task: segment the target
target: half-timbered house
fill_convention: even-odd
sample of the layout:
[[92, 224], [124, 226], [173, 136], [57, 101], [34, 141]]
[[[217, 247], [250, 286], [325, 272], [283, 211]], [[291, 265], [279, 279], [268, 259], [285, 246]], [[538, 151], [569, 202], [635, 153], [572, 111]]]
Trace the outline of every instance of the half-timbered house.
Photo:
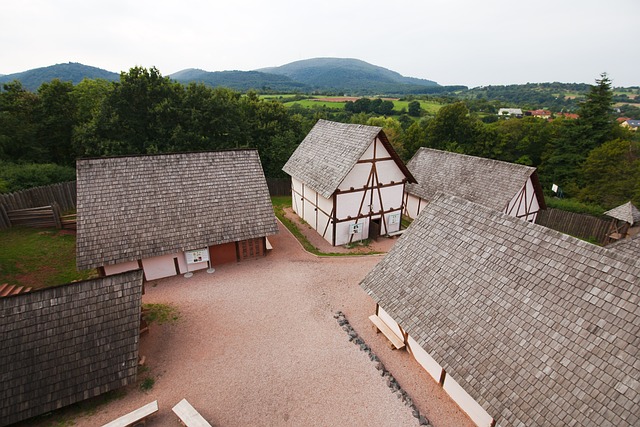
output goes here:
[[334, 246], [341, 245], [368, 238], [376, 238], [399, 230], [403, 208], [403, 195], [405, 184], [415, 180], [395, 151], [380, 127], [338, 123], [320, 119], [282, 169], [292, 177], [292, 207], [297, 214]]
[[77, 160], [77, 267], [81, 269], [98, 268], [106, 275], [139, 268], [143, 268], [146, 280], [183, 274], [221, 264], [265, 255], [267, 247], [266, 236], [277, 233], [277, 226], [266, 182], [257, 150], [234, 150], [228, 151], [135, 156]]
[[593, 426], [639, 426], [640, 366], [637, 343], [640, 332], [640, 263], [625, 254], [625, 248], [609, 250], [538, 225], [526, 222], [457, 197], [438, 193], [384, 258], [363, 279], [361, 286], [377, 304], [372, 320], [388, 325], [380, 329], [408, 350], [417, 361], [479, 426], [566, 425]]
[[414, 219], [438, 191], [445, 192], [531, 222], [535, 221], [538, 211], [546, 208], [544, 197], [535, 168], [517, 164], [438, 150], [423, 147], [419, 149], [408, 163], [407, 167], [416, 179], [418, 183], [406, 185], [404, 214]]

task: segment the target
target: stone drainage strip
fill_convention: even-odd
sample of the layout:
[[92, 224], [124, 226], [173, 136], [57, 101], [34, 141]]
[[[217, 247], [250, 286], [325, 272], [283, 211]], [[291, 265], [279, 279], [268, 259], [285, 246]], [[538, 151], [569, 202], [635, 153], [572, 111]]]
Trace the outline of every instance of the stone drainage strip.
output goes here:
[[338, 323], [348, 335], [348, 340], [360, 347], [360, 350], [366, 353], [371, 361], [376, 363], [376, 368], [380, 373], [383, 378], [386, 378], [386, 384], [395, 395], [407, 406], [412, 410], [412, 415], [418, 419], [419, 425], [427, 426], [431, 425], [428, 419], [420, 413], [407, 393], [402, 388], [390, 372], [385, 368], [383, 364], [361, 337], [360, 338], [341, 311], [337, 311], [334, 316]]

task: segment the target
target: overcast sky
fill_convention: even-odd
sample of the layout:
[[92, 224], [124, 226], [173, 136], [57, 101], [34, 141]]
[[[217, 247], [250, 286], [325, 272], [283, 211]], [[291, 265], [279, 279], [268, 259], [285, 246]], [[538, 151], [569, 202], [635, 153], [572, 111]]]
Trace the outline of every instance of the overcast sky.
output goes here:
[[607, 72], [616, 86], [640, 85], [640, 23], [640, 0], [548, 0], [526, 1], [489, 0], [325, 0], [321, 1], [267, 0], [119, 0], [105, 1], [83, 0], [5, 0], [0, 8], [2, 16], [0, 27], [0, 74], [8, 74], [65, 62], [77, 62], [116, 72], [127, 71], [134, 66], [157, 67], [164, 76], [190, 67], [210, 71], [258, 69], [316, 57], [355, 58], [396, 71], [406, 76], [430, 79], [444, 85], [459, 84], [470, 86], [560, 81], [592, 83], [603, 72]]

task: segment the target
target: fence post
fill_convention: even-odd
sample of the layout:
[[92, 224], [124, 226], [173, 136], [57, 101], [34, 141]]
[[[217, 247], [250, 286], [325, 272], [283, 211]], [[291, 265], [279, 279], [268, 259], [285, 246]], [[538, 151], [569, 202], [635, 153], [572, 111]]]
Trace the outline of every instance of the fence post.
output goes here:
[[7, 211], [4, 205], [0, 203], [0, 229], [6, 229], [11, 228], [11, 223], [7, 213]]
[[58, 204], [54, 200], [51, 204], [53, 218], [55, 225], [57, 229], [62, 229], [61, 214], [60, 208]]

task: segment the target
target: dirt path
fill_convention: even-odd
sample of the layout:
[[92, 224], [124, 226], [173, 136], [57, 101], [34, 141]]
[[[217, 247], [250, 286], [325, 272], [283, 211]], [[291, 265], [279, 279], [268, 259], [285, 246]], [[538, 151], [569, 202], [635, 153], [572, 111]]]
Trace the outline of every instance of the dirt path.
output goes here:
[[214, 426], [324, 426], [343, 425], [366, 426], [416, 426], [419, 422], [389, 387], [365, 352], [351, 342], [333, 317], [337, 310], [343, 311], [354, 328], [366, 341], [411, 397], [418, 408], [435, 426], [464, 426], [472, 424], [431, 378], [404, 352], [389, 350], [382, 336], [374, 333], [367, 318], [374, 311], [374, 304], [357, 285], [382, 256], [319, 258], [306, 253], [284, 227], [280, 226], [280, 234], [270, 238], [274, 250], [263, 259], [218, 267], [215, 273], [199, 272], [189, 279], [180, 276], [147, 283], [143, 303], [173, 303], [180, 311], [178, 323], [168, 325], [152, 325], [150, 333], [141, 339], [140, 351], [156, 380], [152, 389], [146, 393], [132, 388], [124, 398], [99, 407], [95, 414], [75, 419], [77, 426], [99, 426], [153, 400], [159, 400], [160, 411], [148, 422], [148, 426], [179, 426], [170, 408], [184, 397]]

